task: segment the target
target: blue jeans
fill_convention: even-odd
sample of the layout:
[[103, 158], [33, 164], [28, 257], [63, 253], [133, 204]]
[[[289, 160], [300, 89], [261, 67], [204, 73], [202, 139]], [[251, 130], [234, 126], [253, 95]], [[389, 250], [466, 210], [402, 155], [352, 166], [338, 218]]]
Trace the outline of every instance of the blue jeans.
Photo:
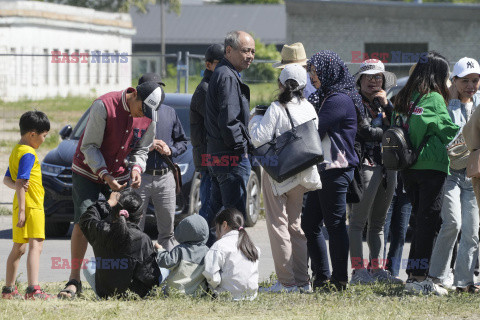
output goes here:
[[85, 278], [91, 287], [97, 297], [98, 297], [96, 290], [95, 278], [96, 268], [96, 264], [95, 257], [92, 257], [88, 263], [86, 263], [86, 267], [83, 272]]
[[199, 191], [200, 195], [201, 207], [199, 211], [200, 216], [204, 217], [207, 221], [207, 215], [210, 197], [211, 185], [211, 176], [209, 171], [207, 170], [201, 170], [200, 172], [201, 176], [200, 187]]
[[450, 268], [450, 261], [452, 258], [453, 249], [459, 233], [461, 230], [461, 238], [459, 243], [455, 266], [454, 279], [454, 285], [458, 287], [465, 287], [474, 283], [474, 272], [478, 254], [479, 233], [479, 213], [471, 179], [466, 177], [466, 170], [451, 170], [450, 174], [447, 178], [445, 186], [445, 194], [441, 213], [442, 223], [432, 254], [429, 275], [433, 277], [442, 278], [446, 277]]
[[[401, 193], [393, 196], [391, 204], [387, 213], [384, 229], [384, 259], [387, 259], [386, 265], [386, 269], [390, 271], [392, 275], [398, 277], [400, 268], [404, 244], [411, 214], [412, 207], [406, 193]], [[387, 255], [387, 242], [390, 233], [390, 246]]]
[[320, 203], [318, 191], [311, 191], [307, 193], [302, 214], [301, 224], [302, 230], [310, 230], [311, 235], [310, 239], [307, 243], [308, 254], [311, 260], [311, 269], [315, 279], [314, 281], [314, 285], [319, 285], [329, 279], [331, 276], [329, 264], [327, 247], [321, 224], [317, 224], [315, 227], [307, 225], [310, 221], [309, 217], [314, 217], [317, 213], [320, 207]]
[[316, 268], [321, 268], [315, 274], [326, 274], [322, 270], [325, 263], [325, 257], [321, 253], [326, 251], [321, 247], [325, 245], [321, 227], [325, 223], [329, 238], [329, 246], [333, 272], [332, 277], [333, 281], [348, 281], [348, 264], [349, 240], [346, 225], [346, 195], [348, 187], [353, 178], [354, 168], [347, 168], [345, 169], [331, 169], [320, 172], [322, 184], [322, 189], [317, 190], [319, 207], [315, 210], [305, 210], [302, 220], [302, 227], [305, 233], [308, 249], [312, 259], [312, 265]]
[[235, 208], [241, 212], [245, 220], [246, 214], [247, 185], [251, 170], [251, 165], [248, 157], [242, 156], [241, 160], [236, 165], [226, 166], [213, 166], [209, 167], [211, 175], [211, 189], [209, 205], [207, 211], [207, 221], [210, 227], [212, 227], [207, 245], [210, 247], [216, 240], [215, 232], [213, 222], [217, 214], [224, 208]]

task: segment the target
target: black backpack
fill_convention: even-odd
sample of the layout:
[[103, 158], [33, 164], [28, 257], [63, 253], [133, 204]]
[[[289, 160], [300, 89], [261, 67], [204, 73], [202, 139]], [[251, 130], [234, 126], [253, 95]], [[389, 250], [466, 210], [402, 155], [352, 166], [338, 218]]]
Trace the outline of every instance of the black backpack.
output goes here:
[[[419, 154], [425, 145], [429, 137], [430, 136], [425, 136], [417, 149], [413, 148], [407, 130], [404, 125], [403, 119], [401, 115], [397, 115], [394, 120], [392, 127], [385, 131], [382, 138], [382, 159], [384, 167], [388, 170], [392, 170], [397, 171], [406, 169], [412, 166], [417, 160]], [[422, 96], [421, 94], [410, 107], [406, 122], [407, 124], [415, 108]]]

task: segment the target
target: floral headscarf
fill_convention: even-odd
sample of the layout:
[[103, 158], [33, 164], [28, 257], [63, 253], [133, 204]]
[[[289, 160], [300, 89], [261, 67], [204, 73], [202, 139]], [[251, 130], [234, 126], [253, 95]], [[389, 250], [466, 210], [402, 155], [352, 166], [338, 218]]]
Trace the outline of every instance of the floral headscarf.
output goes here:
[[309, 96], [308, 101], [318, 110], [326, 97], [331, 94], [336, 93], [343, 93], [349, 96], [353, 101], [360, 115], [364, 116], [364, 110], [361, 97], [356, 90], [354, 79], [345, 64], [335, 52], [327, 50], [322, 50], [311, 57], [307, 63], [307, 71], [313, 66], [321, 83], [321, 87]]

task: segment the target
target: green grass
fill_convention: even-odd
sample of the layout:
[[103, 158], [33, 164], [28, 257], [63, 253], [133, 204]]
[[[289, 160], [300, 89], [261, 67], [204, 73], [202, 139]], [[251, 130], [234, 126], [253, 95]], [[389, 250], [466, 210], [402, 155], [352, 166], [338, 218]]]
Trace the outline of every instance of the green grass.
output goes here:
[[12, 215], [12, 209], [8, 207], [2, 206], [0, 206], [0, 216], [7, 216]]
[[[111, 299], [107, 301], [96, 301], [92, 290], [85, 283], [84, 297], [71, 301], [54, 300], [45, 302], [39, 301], [3, 301], [0, 305], [0, 313], [4, 319], [50, 319], [54, 318], [77, 319], [241, 319], [409, 319], [478, 319], [480, 315], [479, 303], [480, 299], [478, 295], [452, 293], [445, 297], [408, 295], [403, 291], [402, 286], [379, 285], [350, 287], [346, 292], [303, 294], [296, 293], [268, 294], [261, 293], [255, 301], [231, 302], [225, 296], [213, 301], [210, 297], [193, 298], [175, 294], [165, 298], [161, 293], [144, 300], [137, 300], [133, 296], [128, 299]], [[57, 293], [62, 287], [64, 283], [48, 283], [42, 285], [49, 293]], [[19, 289], [22, 293], [26, 288], [23, 283]]]

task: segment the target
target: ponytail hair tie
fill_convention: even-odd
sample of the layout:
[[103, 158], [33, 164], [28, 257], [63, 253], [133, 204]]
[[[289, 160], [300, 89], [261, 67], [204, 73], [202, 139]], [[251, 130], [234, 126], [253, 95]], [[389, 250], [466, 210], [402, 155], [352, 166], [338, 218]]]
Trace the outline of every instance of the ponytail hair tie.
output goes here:
[[238, 230], [239, 231], [245, 229], [243, 227], [239, 227]]
[[119, 215], [120, 216], [125, 216], [125, 218], [129, 218], [129, 214], [128, 211], [123, 209], [124, 210], [120, 210]]

